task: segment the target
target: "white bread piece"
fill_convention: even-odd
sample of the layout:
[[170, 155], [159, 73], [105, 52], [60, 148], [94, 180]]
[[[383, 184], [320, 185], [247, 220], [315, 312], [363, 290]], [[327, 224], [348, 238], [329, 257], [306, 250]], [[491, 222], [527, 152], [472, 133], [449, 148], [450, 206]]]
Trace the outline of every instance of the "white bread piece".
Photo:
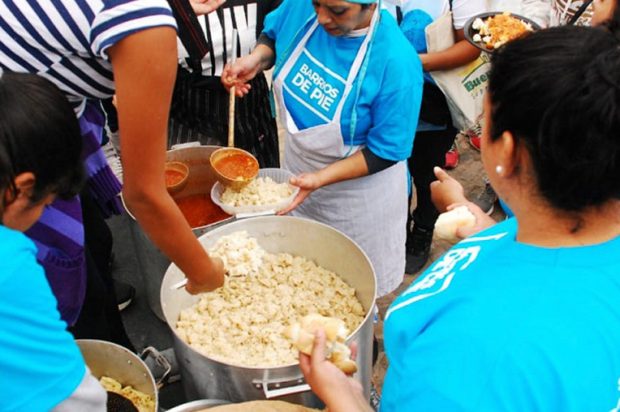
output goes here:
[[350, 359], [351, 351], [344, 343], [348, 334], [348, 330], [344, 322], [340, 319], [322, 316], [318, 314], [311, 314], [302, 318], [301, 322], [293, 324], [284, 330], [284, 334], [300, 352], [311, 355], [313, 347], [315, 334], [318, 329], [323, 329], [326, 334], [326, 355], [328, 359], [344, 372], [348, 374], [356, 373], [357, 369], [356, 363]]
[[291, 325], [285, 329], [284, 334], [293, 344], [299, 351], [308, 355], [312, 354], [313, 345], [314, 341], [314, 334], [313, 334], [302, 328], [301, 323], [296, 323]]
[[332, 351], [330, 359], [331, 362], [340, 369], [347, 374], [352, 374], [357, 371], [357, 367], [356, 362], [350, 359], [351, 352], [348, 346], [343, 343], [338, 342], [334, 342], [332, 347]]
[[466, 206], [459, 206], [454, 209], [444, 213], [440, 214], [435, 225], [434, 233], [437, 238], [447, 240], [453, 242], [460, 240], [457, 234], [457, 229], [464, 227], [473, 227], [476, 222], [476, 218]]
[[327, 317], [317, 314], [310, 314], [301, 319], [301, 324], [302, 328], [314, 335], [318, 329], [324, 329], [326, 336], [326, 340], [334, 342], [334, 341], [343, 342], [346, 340], [348, 334], [348, 330], [344, 321], [340, 319], [332, 317]]

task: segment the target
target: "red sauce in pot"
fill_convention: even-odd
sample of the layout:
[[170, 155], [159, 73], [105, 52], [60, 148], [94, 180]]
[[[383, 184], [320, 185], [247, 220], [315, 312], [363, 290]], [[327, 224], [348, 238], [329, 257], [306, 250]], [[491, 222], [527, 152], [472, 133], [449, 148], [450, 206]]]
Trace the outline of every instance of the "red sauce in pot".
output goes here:
[[255, 160], [243, 154], [234, 154], [222, 158], [217, 161], [214, 166], [217, 170], [220, 173], [226, 177], [233, 180], [243, 180], [254, 177], [257, 173], [259, 167]]
[[195, 228], [215, 223], [230, 217], [230, 216], [219, 208], [211, 199], [210, 194], [199, 194], [185, 197], [175, 200], [190, 226]]
[[182, 181], [185, 176], [182, 172], [175, 170], [171, 169], [167, 169], [166, 171], [165, 169], [165, 181], [166, 187], [170, 187], [176, 185]]

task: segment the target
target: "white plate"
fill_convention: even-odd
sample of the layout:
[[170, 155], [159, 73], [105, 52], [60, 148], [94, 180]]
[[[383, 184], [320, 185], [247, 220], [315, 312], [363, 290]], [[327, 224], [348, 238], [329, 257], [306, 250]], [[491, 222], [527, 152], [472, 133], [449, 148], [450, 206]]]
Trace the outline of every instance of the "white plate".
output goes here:
[[[217, 181], [213, 186], [211, 192], [211, 197], [214, 203], [220, 207], [225, 212], [232, 215], [260, 213], [265, 213], [270, 212], [274, 214], [279, 211], [284, 209], [292, 203], [299, 191], [299, 187], [290, 185], [294, 192], [288, 197], [274, 204], [261, 205], [233, 206], [225, 204], [221, 201], [221, 196], [225, 188]], [[287, 170], [278, 168], [267, 168], [259, 170], [258, 177], [270, 177], [275, 183], [288, 183], [293, 174]]]

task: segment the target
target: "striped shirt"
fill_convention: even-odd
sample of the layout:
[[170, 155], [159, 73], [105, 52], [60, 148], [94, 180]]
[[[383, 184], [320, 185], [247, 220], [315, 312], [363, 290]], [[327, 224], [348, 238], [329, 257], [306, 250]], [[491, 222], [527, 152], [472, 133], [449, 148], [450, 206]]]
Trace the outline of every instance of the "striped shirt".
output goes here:
[[86, 98], [102, 99], [112, 96], [114, 92], [112, 69], [106, 50], [127, 36], [145, 29], [162, 26], [177, 27], [166, 0], [0, 0], [0, 68], [10, 71], [36, 73], [53, 82], [65, 93], [78, 114], [82, 113]]
[[[201, 62], [203, 76], [220, 76], [225, 64], [229, 62], [233, 48], [232, 30], [237, 29], [238, 46], [237, 57], [244, 56], [252, 51], [263, 28], [263, 23], [265, 16], [280, 4], [282, 0], [228, 0], [215, 11], [206, 15], [199, 16], [198, 20], [201, 26], [210, 50]], [[193, 71], [187, 60], [189, 54], [178, 38], [179, 62], [183, 68]]]

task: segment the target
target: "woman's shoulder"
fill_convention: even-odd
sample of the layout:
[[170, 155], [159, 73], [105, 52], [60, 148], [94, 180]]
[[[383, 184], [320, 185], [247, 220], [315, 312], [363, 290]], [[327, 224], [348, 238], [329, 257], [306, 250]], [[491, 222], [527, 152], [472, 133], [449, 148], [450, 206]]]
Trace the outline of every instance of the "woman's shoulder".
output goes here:
[[0, 257], [9, 255], [14, 253], [17, 251], [36, 251], [36, 248], [34, 244], [26, 235], [19, 231], [11, 229], [0, 224], [0, 246]]
[[375, 37], [371, 53], [372, 64], [373, 68], [382, 73], [390, 79], [398, 78], [396, 82], [402, 85], [409, 79], [414, 83], [418, 72], [421, 83], [422, 73], [422, 68], [420, 60], [414, 48], [405, 37], [396, 22], [388, 12], [384, 11], [381, 17], [380, 26]]
[[398, 60], [409, 60], [418, 54], [416, 52], [404, 35], [393, 16], [387, 10], [382, 10], [378, 29], [374, 40], [375, 44], [373, 48], [380, 48], [382, 54], [384, 54], [386, 58]]
[[299, 20], [306, 20], [315, 14], [311, 1], [303, 0], [304, 1], [294, 0], [281, 0], [275, 10], [282, 14], [282, 15], [286, 16], [287, 24], [291, 25]]
[[37, 266], [36, 259], [37, 250], [34, 242], [27, 237], [22, 233], [18, 231], [10, 229], [4, 226], [0, 225], [0, 261], [0, 283], [3, 283], [7, 277], [15, 276], [15, 273], [19, 272], [25, 275], [31, 272]]
[[287, 44], [298, 32], [305, 22], [315, 14], [310, 1], [288, 0], [283, 0], [278, 7], [268, 14], [265, 19], [265, 23], [264, 32], [271, 37], [275, 37], [279, 41], [283, 41]]

